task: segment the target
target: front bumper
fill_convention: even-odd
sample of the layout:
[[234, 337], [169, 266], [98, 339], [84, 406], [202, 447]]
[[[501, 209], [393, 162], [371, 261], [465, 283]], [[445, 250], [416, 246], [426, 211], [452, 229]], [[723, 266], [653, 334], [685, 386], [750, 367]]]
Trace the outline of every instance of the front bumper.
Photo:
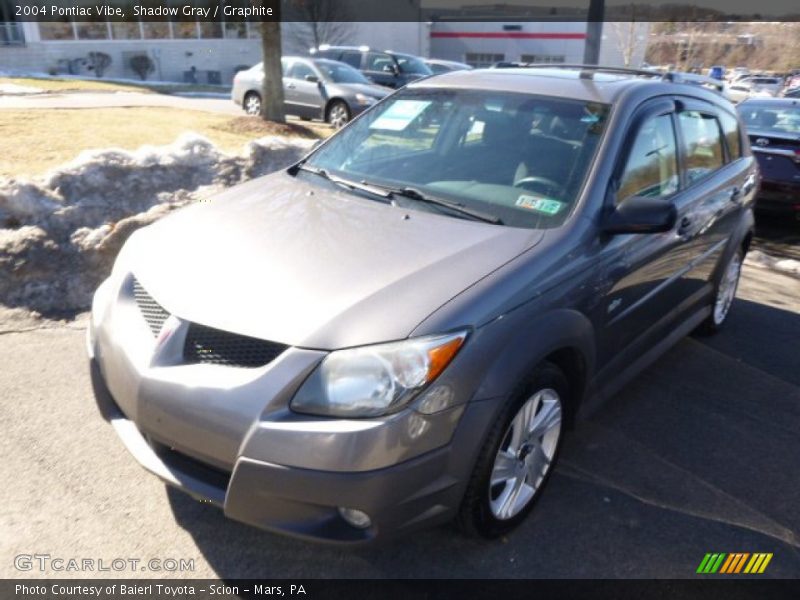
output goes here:
[[[445, 521], [455, 515], [463, 490], [461, 470], [465, 462], [452, 456], [452, 438], [464, 411], [463, 405], [432, 415], [423, 415], [409, 409], [382, 419], [351, 420], [316, 418], [292, 413], [287, 407], [293, 393], [326, 353], [290, 348], [263, 369], [236, 369], [215, 365], [179, 364], [182, 324], [178, 318], [164, 326], [173, 333], [160, 340], [153, 337], [130, 295], [130, 277], [104, 283], [96, 294], [87, 341], [96, 398], [101, 409], [128, 450], [152, 474], [199, 499], [219, 505], [230, 518], [273, 531], [323, 541], [356, 543]], [[338, 507], [355, 508], [368, 514], [372, 524], [366, 529], [351, 527], [339, 514]]]

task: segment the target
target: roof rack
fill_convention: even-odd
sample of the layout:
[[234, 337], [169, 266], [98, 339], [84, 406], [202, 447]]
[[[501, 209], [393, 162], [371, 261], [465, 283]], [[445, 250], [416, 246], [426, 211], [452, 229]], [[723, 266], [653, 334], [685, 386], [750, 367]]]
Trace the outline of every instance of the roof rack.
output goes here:
[[654, 78], [675, 83], [698, 85], [710, 88], [720, 93], [724, 92], [724, 83], [719, 80], [701, 75], [681, 72], [665, 72], [650, 70], [592, 65], [548, 63], [505, 63], [504, 68], [519, 68], [564, 69], [579, 70], [581, 79], [592, 79], [595, 73], [624, 74]]
[[696, 74], [680, 72], [667, 72], [663, 74], [662, 79], [676, 83], [681, 83], [697, 85], [710, 88], [720, 93], [724, 93], [724, 84], [722, 81], [706, 76]]
[[595, 65], [575, 64], [549, 63], [526, 63], [518, 62], [516, 63], [503, 63], [503, 66], [518, 67], [516, 68], [568, 69], [581, 71], [580, 76], [582, 78], [591, 79], [594, 73], [598, 72], [605, 73], [609, 73], [626, 74], [659, 78], [663, 77], [662, 72], [620, 67], [612, 67]]

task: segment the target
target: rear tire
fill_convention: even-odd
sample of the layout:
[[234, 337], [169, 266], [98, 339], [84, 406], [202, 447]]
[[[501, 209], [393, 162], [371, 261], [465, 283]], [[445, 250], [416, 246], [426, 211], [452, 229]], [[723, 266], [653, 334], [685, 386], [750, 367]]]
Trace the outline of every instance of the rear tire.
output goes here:
[[243, 100], [243, 108], [248, 115], [256, 116], [261, 114], [261, 98], [259, 94], [255, 92], [248, 92], [245, 96]]
[[458, 525], [466, 534], [491, 539], [506, 534], [515, 528], [527, 517], [548, 481], [557, 460], [563, 436], [565, 412], [569, 404], [569, 384], [562, 371], [552, 363], [544, 362], [517, 389], [509, 398], [492, 428], [478, 457], [457, 517]]
[[721, 330], [727, 321], [738, 287], [744, 255], [744, 251], [740, 248], [735, 251], [722, 271], [715, 287], [711, 308], [712, 312], [698, 328], [698, 333], [702, 335], [712, 335]]

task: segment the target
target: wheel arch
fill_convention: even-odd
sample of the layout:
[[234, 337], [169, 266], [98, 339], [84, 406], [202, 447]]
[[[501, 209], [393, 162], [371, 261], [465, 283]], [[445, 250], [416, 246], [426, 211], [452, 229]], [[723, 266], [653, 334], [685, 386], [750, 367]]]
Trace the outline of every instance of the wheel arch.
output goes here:
[[325, 105], [323, 113], [323, 118], [327, 123], [329, 116], [329, 112], [333, 105], [338, 102], [343, 103], [347, 108], [349, 114], [352, 118], [352, 110], [349, 104], [345, 99], [340, 96], [335, 96], [328, 99]]
[[594, 327], [586, 316], [576, 310], [560, 309], [545, 313], [524, 324], [510, 323], [505, 326], [513, 331], [510, 338], [503, 344], [486, 373], [477, 391], [476, 398], [507, 398], [542, 362], [551, 362], [563, 371], [570, 385], [570, 398], [567, 412], [569, 425], [573, 424], [588, 387], [595, 363], [595, 352]]

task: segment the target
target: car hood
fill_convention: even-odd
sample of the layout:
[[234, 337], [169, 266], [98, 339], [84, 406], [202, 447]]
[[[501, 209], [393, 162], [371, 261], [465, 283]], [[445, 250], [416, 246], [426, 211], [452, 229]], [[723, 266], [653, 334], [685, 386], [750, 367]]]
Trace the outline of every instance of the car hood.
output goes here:
[[310, 183], [281, 172], [237, 186], [205, 203], [186, 208], [132, 235], [119, 257], [117, 269], [133, 273], [150, 295], [169, 312], [183, 319], [224, 330], [301, 347], [331, 349], [405, 338], [428, 316], [471, 285], [541, 241], [542, 231], [499, 226], [421, 211], [409, 210]]

